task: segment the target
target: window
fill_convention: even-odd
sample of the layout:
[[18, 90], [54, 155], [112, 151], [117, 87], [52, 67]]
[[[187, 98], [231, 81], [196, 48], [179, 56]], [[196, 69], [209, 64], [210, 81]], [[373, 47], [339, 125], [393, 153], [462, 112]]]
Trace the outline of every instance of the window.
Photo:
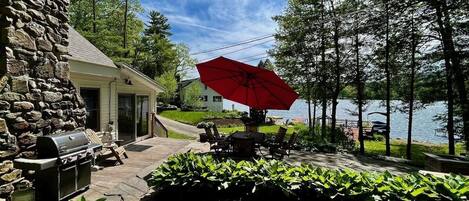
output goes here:
[[100, 129], [99, 124], [99, 101], [100, 103], [99, 96], [99, 89], [87, 88], [81, 88], [80, 90], [80, 94], [84, 100], [85, 102], [87, 114], [86, 115], [86, 128], [89, 128], [93, 130], [97, 131]]
[[205, 90], [209, 89], [208, 88], [207, 85], [204, 85]]
[[222, 102], [222, 97], [220, 96], [213, 96], [213, 102]]
[[207, 102], [208, 100], [208, 96], [204, 95], [206, 96], [200, 96], [200, 98], [202, 101]]

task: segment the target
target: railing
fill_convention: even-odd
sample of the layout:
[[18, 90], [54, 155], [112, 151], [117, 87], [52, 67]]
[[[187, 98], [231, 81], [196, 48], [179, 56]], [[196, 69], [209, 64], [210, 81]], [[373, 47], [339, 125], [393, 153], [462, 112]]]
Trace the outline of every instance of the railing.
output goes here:
[[155, 113], [152, 113], [152, 136], [167, 137], [168, 137], [168, 130], [158, 118], [157, 118]]
[[[343, 119], [336, 119], [336, 126], [346, 128], [358, 128], [358, 122], [357, 120]], [[363, 120], [362, 123], [363, 127], [366, 128], [371, 128], [372, 123], [369, 121]], [[327, 117], [326, 120], [326, 125], [331, 125], [332, 123], [332, 119], [329, 117]], [[321, 123], [321, 117], [317, 117], [315, 123], [316, 121], [316, 125], [320, 125]]]

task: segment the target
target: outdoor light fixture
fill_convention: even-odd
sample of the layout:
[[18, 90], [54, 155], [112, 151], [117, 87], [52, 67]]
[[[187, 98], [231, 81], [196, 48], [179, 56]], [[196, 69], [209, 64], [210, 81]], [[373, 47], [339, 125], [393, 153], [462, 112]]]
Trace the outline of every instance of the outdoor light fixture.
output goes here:
[[128, 85], [133, 85], [132, 81], [129, 79], [125, 79], [125, 83]]

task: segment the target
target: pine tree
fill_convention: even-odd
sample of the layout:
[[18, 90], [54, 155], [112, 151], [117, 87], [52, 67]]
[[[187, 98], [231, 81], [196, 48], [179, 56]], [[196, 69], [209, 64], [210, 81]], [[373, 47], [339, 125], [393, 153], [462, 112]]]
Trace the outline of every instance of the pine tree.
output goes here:
[[171, 28], [167, 18], [159, 12], [154, 10], [150, 12], [148, 16], [149, 18], [149, 23], [145, 25], [148, 26], [144, 32], [145, 36], [155, 35], [153, 34], [164, 36], [162, 37], [167, 37], [171, 36], [170, 28], [171, 30]]

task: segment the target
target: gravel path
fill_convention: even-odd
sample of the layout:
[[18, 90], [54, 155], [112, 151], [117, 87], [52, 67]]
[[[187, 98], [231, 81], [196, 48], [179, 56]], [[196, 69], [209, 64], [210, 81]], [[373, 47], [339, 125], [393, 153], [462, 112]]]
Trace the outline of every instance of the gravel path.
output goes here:
[[157, 118], [165, 125], [168, 130], [171, 130], [175, 132], [191, 136], [196, 137], [198, 138], [199, 133], [204, 133], [204, 131], [203, 129], [199, 129], [194, 126], [182, 123], [163, 117], [159, 115], [157, 115]]

